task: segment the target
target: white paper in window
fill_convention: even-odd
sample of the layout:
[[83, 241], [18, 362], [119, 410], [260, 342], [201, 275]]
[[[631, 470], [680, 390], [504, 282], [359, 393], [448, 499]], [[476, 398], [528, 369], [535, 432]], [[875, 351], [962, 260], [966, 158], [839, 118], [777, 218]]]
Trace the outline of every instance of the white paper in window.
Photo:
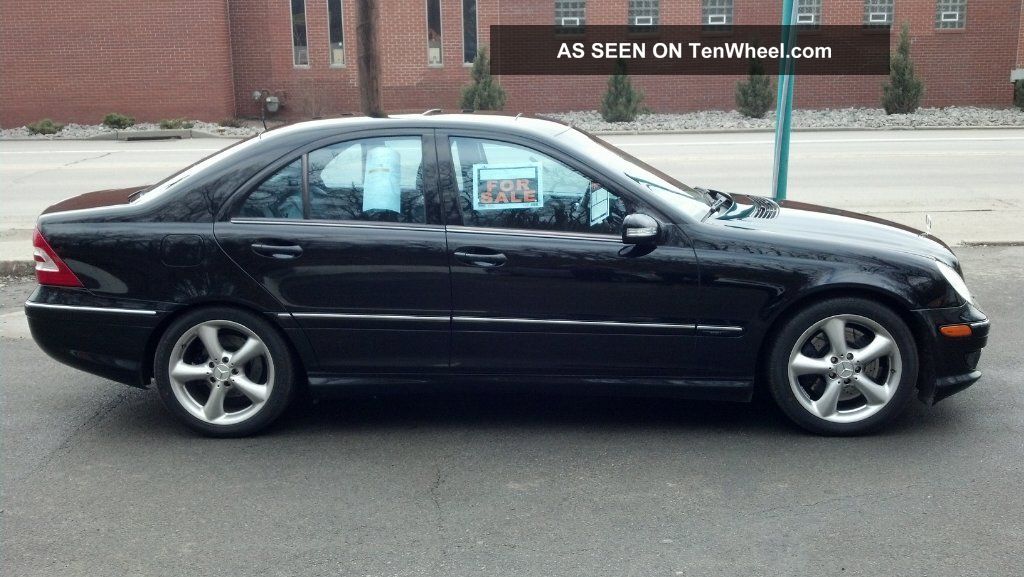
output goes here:
[[609, 193], [606, 189], [602, 188], [592, 192], [591, 193], [589, 204], [590, 222], [590, 226], [600, 224], [606, 221], [610, 214], [610, 200]]
[[369, 150], [367, 154], [365, 172], [363, 184], [363, 212], [374, 210], [401, 211], [401, 158], [399, 152], [383, 146], [377, 146]]

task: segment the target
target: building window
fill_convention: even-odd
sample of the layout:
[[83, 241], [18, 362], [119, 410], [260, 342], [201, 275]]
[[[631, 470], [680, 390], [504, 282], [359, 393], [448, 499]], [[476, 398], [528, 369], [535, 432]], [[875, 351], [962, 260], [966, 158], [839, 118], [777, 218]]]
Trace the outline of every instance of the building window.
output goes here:
[[306, 28], [306, 13], [305, 0], [291, 0], [292, 35], [293, 37], [293, 62], [294, 66], [308, 66], [309, 64]]
[[659, 22], [659, 0], [629, 0], [628, 9], [628, 25], [635, 27], [657, 26]]
[[585, 0], [555, 0], [554, 7], [555, 25], [560, 32], [582, 32], [585, 22], [585, 10], [586, 4]]
[[961, 29], [965, 28], [966, 22], [967, 0], [940, 0], [937, 2], [936, 17], [936, 28], [943, 29]]
[[705, 31], [727, 31], [731, 30], [733, 22], [733, 0], [702, 0], [702, 29]]
[[464, 63], [472, 63], [475, 59], [478, 49], [477, 22], [477, 0], [463, 0], [462, 5]]
[[797, 9], [797, 19], [796, 23], [803, 29], [817, 29], [821, 26], [822, 12], [822, 0], [798, 0]]
[[345, 63], [345, 56], [343, 27], [342, 0], [328, 0], [329, 41], [330, 45], [330, 64], [333, 66], [343, 66]]
[[426, 0], [428, 41], [427, 44], [429, 65], [442, 65], [442, 39], [441, 16], [441, 7], [440, 0]]
[[886, 28], [891, 27], [894, 17], [894, 0], [865, 0], [864, 7], [864, 25], [868, 27], [875, 27]]

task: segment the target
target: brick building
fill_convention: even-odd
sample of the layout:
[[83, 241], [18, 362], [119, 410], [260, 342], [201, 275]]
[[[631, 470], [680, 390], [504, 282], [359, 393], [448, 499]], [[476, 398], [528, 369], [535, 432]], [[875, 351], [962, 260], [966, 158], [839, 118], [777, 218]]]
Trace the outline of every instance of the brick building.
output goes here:
[[[118, 111], [146, 120], [185, 116], [211, 120], [259, 115], [251, 93], [264, 89], [282, 98], [282, 118], [326, 116], [358, 110], [355, 0], [168, 0], [124, 3], [113, 0], [3, 0], [0, 16], [0, 125], [13, 126], [51, 116], [57, 121], [95, 123], [107, 112]], [[475, 47], [488, 45], [489, 27], [496, 24], [715, 24], [772, 24], [780, 22], [780, 0], [379, 0], [385, 108], [390, 111], [455, 108]], [[803, 21], [825, 24], [911, 24], [916, 66], [926, 85], [925, 106], [969, 105], [1003, 107], [1012, 105], [1011, 77], [1024, 77], [1024, 0], [798, 0]], [[506, 110], [530, 112], [597, 108], [606, 83], [602, 77], [508, 77], [499, 80], [509, 94]], [[734, 108], [734, 77], [636, 77], [646, 94], [646, 104], [656, 112]], [[881, 77], [800, 77], [795, 105], [804, 108], [879, 106]]]

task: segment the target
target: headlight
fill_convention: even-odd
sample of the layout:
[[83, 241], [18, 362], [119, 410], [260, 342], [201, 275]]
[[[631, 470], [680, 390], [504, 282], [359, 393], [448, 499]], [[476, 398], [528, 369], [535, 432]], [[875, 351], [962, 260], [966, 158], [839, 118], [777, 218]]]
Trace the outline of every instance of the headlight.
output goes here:
[[965, 281], [956, 270], [940, 261], [936, 261], [937, 268], [951, 286], [958, 294], [962, 298], [967, 302], [974, 303], [974, 299]]

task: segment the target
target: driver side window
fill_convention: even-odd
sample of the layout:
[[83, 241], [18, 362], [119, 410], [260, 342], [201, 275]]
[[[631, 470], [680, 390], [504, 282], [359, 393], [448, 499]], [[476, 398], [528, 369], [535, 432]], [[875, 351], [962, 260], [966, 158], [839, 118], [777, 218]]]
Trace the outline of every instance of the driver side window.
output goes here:
[[463, 223], [467, 226], [574, 232], [619, 235], [623, 217], [636, 211], [636, 207], [592, 179], [543, 153], [517, 144], [475, 138], [451, 137], [450, 144]]

